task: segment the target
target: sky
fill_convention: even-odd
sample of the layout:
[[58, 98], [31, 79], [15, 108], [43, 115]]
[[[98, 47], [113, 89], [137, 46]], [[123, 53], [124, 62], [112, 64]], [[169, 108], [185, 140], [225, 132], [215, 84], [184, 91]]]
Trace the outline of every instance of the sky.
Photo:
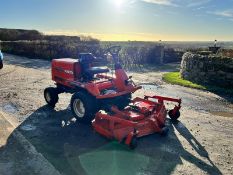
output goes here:
[[35, 29], [47, 34], [83, 35], [89, 35], [104, 41], [125, 41], [129, 40], [148, 41], [212, 41], [216, 39], [223, 41], [233, 41], [233, 0], [0, 0], [0, 5], [1, 9], [0, 16], [0, 28]]

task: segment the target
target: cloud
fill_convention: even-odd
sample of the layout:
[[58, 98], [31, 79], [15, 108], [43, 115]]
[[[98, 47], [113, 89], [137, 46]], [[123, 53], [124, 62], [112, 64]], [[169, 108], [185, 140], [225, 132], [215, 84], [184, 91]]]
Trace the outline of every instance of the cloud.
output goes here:
[[140, 0], [147, 3], [157, 4], [159, 5], [172, 6], [176, 6], [176, 4], [174, 4], [173, 5], [172, 0]]
[[208, 11], [207, 13], [215, 15], [222, 17], [224, 17], [224, 18], [229, 20], [232, 21], [233, 21], [233, 9], [227, 9], [229, 10], [218, 11], [212, 12]]
[[148, 3], [167, 6], [184, 7], [198, 7], [204, 5], [202, 4], [206, 4], [212, 1], [213, 0], [140, 0], [146, 3]]
[[206, 4], [210, 2], [211, 1], [213, 0], [189, 0], [187, 4], [187, 7], [192, 7], [203, 6], [201, 5]]
[[[223, 10], [225, 11], [220, 11], [212, 12], [212, 14], [213, 14], [224, 17], [231, 17], [229, 18], [233, 17], [233, 10]], [[210, 13], [211, 13], [211, 12], [210, 11]]]

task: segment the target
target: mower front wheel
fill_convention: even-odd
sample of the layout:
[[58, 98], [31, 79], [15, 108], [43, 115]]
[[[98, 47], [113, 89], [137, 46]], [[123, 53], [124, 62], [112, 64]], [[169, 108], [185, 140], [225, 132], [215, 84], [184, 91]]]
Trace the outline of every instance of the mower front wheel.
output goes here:
[[55, 107], [55, 105], [58, 101], [59, 98], [58, 95], [57, 89], [53, 87], [49, 87], [45, 89], [44, 92], [44, 96], [45, 100], [48, 104], [49, 106], [54, 107]]
[[3, 63], [4, 62], [0, 61], [0, 69], [4, 68], [3, 67]]
[[71, 110], [73, 114], [76, 118], [78, 121], [86, 123], [90, 123], [93, 119], [95, 114], [97, 111], [97, 104], [96, 99], [87, 93], [83, 92], [78, 92], [74, 94], [71, 99]]

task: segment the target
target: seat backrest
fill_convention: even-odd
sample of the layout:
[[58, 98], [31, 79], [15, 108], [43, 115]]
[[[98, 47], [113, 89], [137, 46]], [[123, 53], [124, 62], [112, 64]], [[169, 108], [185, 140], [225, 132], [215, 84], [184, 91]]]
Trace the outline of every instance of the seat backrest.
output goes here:
[[81, 66], [83, 72], [84, 70], [84, 72], [89, 69], [92, 65], [92, 64], [95, 59], [95, 57], [90, 53], [80, 53], [79, 55], [79, 59]]
[[81, 78], [82, 74], [82, 72], [81, 74], [82, 70], [80, 62], [76, 62], [74, 66], [74, 76], [76, 80]]

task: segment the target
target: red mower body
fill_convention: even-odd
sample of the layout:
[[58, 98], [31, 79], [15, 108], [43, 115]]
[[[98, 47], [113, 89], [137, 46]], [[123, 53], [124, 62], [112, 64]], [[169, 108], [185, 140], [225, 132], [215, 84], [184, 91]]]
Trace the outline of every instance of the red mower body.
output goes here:
[[[128, 83], [124, 83], [129, 79], [124, 70], [120, 69], [116, 70], [116, 76], [111, 77], [103, 74], [103, 73], [96, 74], [96, 78], [91, 81], [82, 81], [83, 76], [83, 72], [81, 64], [79, 60], [75, 59], [68, 58], [64, 58], [62, 59], [53, 59], [52, 62], [52, 68], [51, 70], [52, 74], [52, 78], [55, 82], [61, 86], [72, 89], [77, 89], [75, 88], [83, 89], [87, 90], [90, 94], [94, 96], [98, 99], [115, 98], [113, 97], [121, 96], [127, 94], [132, 93], [141, 88], [140, 86], [133, 86], [135, 85]], [[102, 90], [110, 89], [114, 89], [112, 88], [116, 89], [115, 93], [108, 94], [104, 94]], [[96, 67], [92, 67], [90, 63], [89, 68], [92, 69], [97, 69]], [[99, 69], [100, 71], [103, 69]]]
[[[167, 114], [167, 110], [164, 104], [164, 101], [168, 101], [178, 103], [168, 114], [173, 121], [177, 120], [180, 115], [181, 99], [177, 99], [159, 96], [145, 96], [144, 99], [138, 97], [132, 100], [131, 96], [136, 90], [141, 89], [141, 86], [136, 85], [130, 77], [129, 78], [121, 65], [118, 56], [120, 46], [114, 46], [107, 50], [113, 49], [109, 53], [113, 58], [114, 66], [114, 70], [108, 75], [109, 69], [101, 67], [93, 67], [93, 63], [96, 58], [90, 53], [85, 53], [79, 54], [79, 59], [64, 58], [60, 59], [53, 59], [51, 71], [52, 73], [52, 80], [56, 82], [56, 87], [49, 87], [44, 90], [44, 95], [45, 101], [52, 107], [54, 108], [59, 99], [58, 95], [65, 92], [73, 94], [70, 102], [71, 110], [76, 119], [81, 122], [92, 122], [93, 128], [102, 135], [110, 139], [115, 139], [126, 144], [132, 148], [136, 148], [136, 138], [155, 133], [160, 133], [165, 136], [168, 130], [165, 125]], [[104, 113], [98, 111], [106, 111]]]

